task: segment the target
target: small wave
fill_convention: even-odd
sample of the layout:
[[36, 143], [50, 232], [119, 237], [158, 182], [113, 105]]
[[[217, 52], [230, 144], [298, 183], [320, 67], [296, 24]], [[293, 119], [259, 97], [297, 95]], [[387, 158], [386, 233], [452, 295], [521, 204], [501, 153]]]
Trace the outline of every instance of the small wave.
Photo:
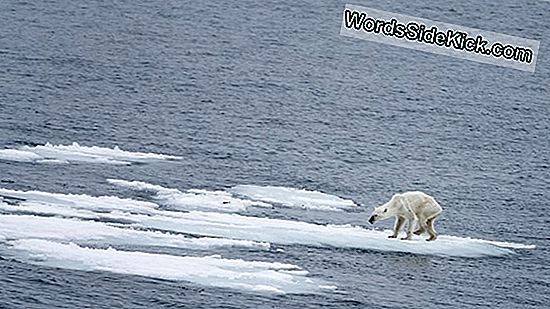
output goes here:
[[[70, 216], [77, 218], [105, 218], [110, 220], [127, 221], [131, 226], [210, 237], [217, 237], [289, 245], [296, 244], [323, 247], [334, 247], [410, 253], [426, 255], [469, 257], [498, 256], [513, 254], [513, 249], [533, 249], [534, 246], [496, 241], [442, 235], [434, 242], [426, 242], [422, 237], [416, 237], [411, 241], [404, 241], [386, 238], [392, 232], [374, 230], [348, 225], [322, 225], [298, 221], [253, 217], [234, 214], [196, 211], [186, 212], [168, 211], [152, 207], [142, 207], [141, 202], [134, 204], [128, 200], [120, 199], [121, 205], [116, 205], [117, 200], [110, 197], [112, 204], [104, 204], [101, 197], [67, 195], [58, 203], [50, 197], [51, 193], [43, 193], [43, 197], [35, 192], [32, 198], [15, 205], [0, 202], [0, 209], [10, 212], [23, 211], [29, 213]], [[18, 193], [8, 190], [0, 190], [0, 193], [5, 192]], [[22, 192], [19, 196], [31, 198]], [[130, 209], [132, 205], [139, 206], [134, 210]], [[101, 208], [101, 212], [94, 211]]]
[[177, 160], [182, 158], [180, 157], [161, 154], [125, 151], [116, 146], [113, 149], [94, 146], [90, 147], [84, 146], [80, 146], [77, 142], [70, 145], [53, 145], [47, 143], [44, 145], [40, 145], [33, 147], [27, 146], [23, 146], [17, 149], [6, 149], [0, 150], [0, 160], [39, 163], [56, 163], [60, 164], [81, 163], [92, 163], [122, 165], [129, 165], [133, 163], [141, 163], [160, 160]]
[[61, 241], [70, 241], [81, 244], [86, 243], [116, 245], [136, 245], [183, 248], [187, 249], [204, 250], [220, 247], [243, 247], [268, 250], [270, 244], [263, 242], [207, 237], [189, 238], [182, 235], [153, 231], [147, 231], [111, 226], [105, 223], [92, 221], [85, 221], [52, 217], [45, 217], [22, 215], [0, 215], [0, 239], [16, 240], [21, 239], [41, 239]]
[[227, 212], [234, 212], [243, 211], [250, 206], [269, 207], [272, 206], [263, 202], [258, 202], [240, 199], [234, 197], [229, 193], [222, 191], [213, 191], [193, 189], [183, 192], [177, 189], [167, 188], [161, 186], [138, 181], [131, 181], [112, 179], [106, 180], [115, 185], [132, 189], [133, 190], [150, 192], [155, 194], [154, 198], [161, 203], [176, 209], [189, 211], [190, 210], [213, 210]]
[[288, 207], [293, 207], [318, 210], [335, 211], [339, 211], [345, 209], [353, 209], [359, 206], [351, 200], [344, 199], [337, 196], [332, 195], [316, 191], [311, 191], [300, 189], [272, 186], [239, 185], [229, 189], [229, 192], [254, 200], [275, 204], [279, 204]]
[[9, 242], [11, 254], [14, 258], [28, 263], [86, 271], [104, 271], [122, 274], [135, 275], [170, 280], [179, 280], [191, 282], [207, 286], [222, 287], [262, 293], [318, 293], [327, 285], [320, 280], [307, 277], [307, 272], [295, 265], [271, 262], [246, 261], [238, 259], [225, 259], [218, 256], [195, 257], [117, 250], [112, 248], [104, 249], [96, 249], [83, 247], [73, 243], [65, 244], [51, 241], [35, 239], [23, 239]]

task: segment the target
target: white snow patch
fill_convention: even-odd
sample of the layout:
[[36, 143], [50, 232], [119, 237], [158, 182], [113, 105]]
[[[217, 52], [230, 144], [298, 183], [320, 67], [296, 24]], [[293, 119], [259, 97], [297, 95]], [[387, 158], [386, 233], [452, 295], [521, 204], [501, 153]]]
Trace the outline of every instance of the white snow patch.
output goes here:
[[105, 271], [122, 274], [136, 275], [169, 280], [183, 280], [207, 286], [212, 286], [264, 293], [319, 293], [327, 285], [320, 281], [306, 277], [307, 272], [291, 273], [292, 270], [302, 270], [297, 266], [290, 264], [238, 260], [240, 259], [226, 259], [215, 256], [198, 257], [178, 256], [127, 251], [122, 251], [111, 248], [107, 249], [97, 249], [82, 247], [72, 243], [66, 244], [43, 240], [31, 239], [29, 240], [20, 240], [9, 242], [16, 259], [30, 263], [86, 271]]
[[161, 154], [125, 151], [116, 146], [112, 149], [108, 148], [94, 146], [90, 147], [84, 146], [80, 146], [77, 142], [70, 145], [53, 145], [47, 143], [44, 145], [40, 145], [33, 147], [27, 146], [23, 146], [17, 149], [4, 149], [0, 150], [0, 160], [4, 160], [24, 162], [47, 163], [60, 163], [64, 164], [73, 163], [95, 163], [104, 164], [127, 165], [134, 163], [140, 163], [159, 160], [174, 160], [181, 159], [181, 157]]
[[288, 207], [294, 207], [308, 209], [335, 211], [339, 211], [345, 209], [352, 209], [358, 206], [351, 200], [344, 199], [337, 196], [332, 195], [316, 191], [311, 191], [300, 189], [272, 186], [239, 185], [229, 189], [229, 192], [254, 200], [266, 202], [274, 204], [279, 204]]
[[177, 189], [167, 188], [161, 186], [139, 181], [131, 181], [112, 179], [106, 180], [115, 185], [132, 189], [133, 190], [150, 192], [155, 194], [154, 198], [161, 203], [175, 209], [182, 210], [211, 210], [227, 212], [233, 212], [244, 211], [247, 207], [251, 206], [270, 207], [271, 205], [261, 202], [250, 201], [237, 198], [226, 192], [222, 191], [213, 191], [194, 189], [183, 192]]
[[182, 235], [153, 231], [146, 231], [129, 228], [114, 227], [102, 222], [76, 220], [51, 217], [43, 217], [23, 215], [0, 215], [0, 239], [9, 239], [14, 240], [30, 238], [63, 241], [70, 241], [80, 243], [89, 243], [115, 245], [135, 245], [169, 247], [203, 250], [220, 247], [231, 247], [235, 246], [262, 249], [269, 249], [269, 244], [264, 242], [205, 237], [195, 238], [189, 238]]

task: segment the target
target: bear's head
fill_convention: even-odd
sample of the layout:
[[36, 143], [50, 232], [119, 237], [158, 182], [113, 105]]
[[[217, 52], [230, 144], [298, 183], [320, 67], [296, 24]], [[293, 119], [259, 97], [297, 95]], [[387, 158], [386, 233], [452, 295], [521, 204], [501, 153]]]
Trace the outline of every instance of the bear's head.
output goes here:
[[402, 196], [398, 194], [395, 194], [390, 201], [383, 205], [382, 206], [376, 207], [369, 218], [368, 222], [372, 224], [376, 223], [378, 221], [387, 219], [398, 215], [399, 210], [402, 205]]

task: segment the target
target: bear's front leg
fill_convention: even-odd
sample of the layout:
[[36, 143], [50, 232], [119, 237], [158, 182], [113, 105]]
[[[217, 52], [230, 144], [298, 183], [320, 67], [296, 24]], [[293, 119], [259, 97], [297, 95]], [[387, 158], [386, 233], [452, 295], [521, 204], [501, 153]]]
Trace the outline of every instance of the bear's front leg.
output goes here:
[[390, 238], [397, 238], [398, 235], [401, 228], [403, 224], [405, 219], [403, 217], [399, 216], [397, 216], [396, 219], [394, 226], [393, 233], [394, 234], [387, 237]]
[[406, 237], [400, 238], [403, 240], [412, 240], [413, 230], [416, 224], [417, 218], [415, 217], [413, 218], [409, 218], [408, 220], [407, 233]]

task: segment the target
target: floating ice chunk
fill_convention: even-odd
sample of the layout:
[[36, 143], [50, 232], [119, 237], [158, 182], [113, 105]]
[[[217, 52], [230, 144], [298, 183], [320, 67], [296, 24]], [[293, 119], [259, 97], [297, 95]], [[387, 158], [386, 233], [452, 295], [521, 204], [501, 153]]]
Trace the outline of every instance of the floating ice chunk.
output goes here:
[[49, 217], [44, 217], [21, 215], [0, 215], [0, 239], [9, 239], [13, 240], [29, 238], [63, 241], [70, 241], [78, 243], [89, 243], [115, 245], [134, 245], [172, 247], [203, 250], [220, 247], [232, 247], [236, 246], [260, 249], [269, 249], [269, 244], [264, 242], [205, 237], [195, 238], [190, 238], [180, 235], [155, 231], [146, 231], [129, 228], [114, 227], [102, 222], [86, 221]]
[[171, 280], [183, 280], [203, 285], [243, 290], [252, 292], [271, 293], [319, 293], [328, 284], [316, 279], [306, 277], [307, 271], [292, 274], [291, 270], [301, 270], [297, 265], [278, 263], [250, 261], [234, 259], [226, 259], [214, 256], [200, 257], [175, 256], [171, 255], [116, 250], [111, 248], [107, 249], [95, 249], [83, 247], [73, 244], [63, 244], [50, 241], [34, 239], [30, 240], [19, 240], [10, 242], [11, 252], [16, 259], [29, 263], [57, 267], [88, 271], [105, 271], [122, 274], [136, 275]]
[[100, 212], [121, 211], [128, 211], [140, 213], [150, 213], [159, 206], [154, 203], [121, 198], [112, 196], [101, 196], [97, 197], [81, 194], [68, 194], [52, 193], [37, 191], [19, 191], [0, 188], [0, 196], [15, 198], [21, 201], [28, 201], [28, 203], [46, 205], [61, 206], [67, 208], [91, 210]]
[[160, 160], [174, 160], [181, 159], [181, 157], [161, 154], [125, 151], [116, 146], [112, 149], [108, 148], [94, 146], [90, 147], [84, 146], [80, 146], [77, 142], [70, 145], [54, 145], [48, 144], [33, 147], [27, 146], [23, 146], [18, 149], [6, 149], [0, 150], [0, 160], [6, 160], [24, 162], [49, 163], [93, 163], [123, 165], [129, 165], [133, 163], [139, 163]]
[[[93, 220], [96, 219], [108, 219], [112, 217], [113, 221], [119, 222], [120, 215], [113, 215], [118, 211], [106, 212], [94, 212], [94, 211], [71, 208], [71, 205], [63, 204], [49, 204], [34, 202], [28, 202], [20, 203], [16, 205], [7, 203], [0, 201], [0, 210], [6, 213], [42, 215], [49, 216], [58, 216], [70, 218], [76, 218]], [[125, 223], [137, 223], [134, 221], [130, 221], [126, 218]]]
[[176, 189], [166, 188], [161, 186], [138, 181], [131, 181], [112, 179], [108, 179], [108, 182], [119, 186], [128, 188], [139, 191], [146, 191], [154, 193], [154, 198], [161, 203], [180, 210], [213, 210], [227, 212], [236, 212], [245, 210], [249, 206], [255, 206], [268, 207], [271, 205], [261, 202], [257, 202], [236, 198], [224, 191], [213, 191], [193, 189], [183, 192]]
[[351, 200], [344, 199], [337, 196], [332, 195], [316, 191], [311, 191], [300, 189], [272, 186], [239, 185], [229, 189], [229, 192], [254, 200], [268, 202], [276, 205], [278, 204], [289, 207], [294, 207], [319, 210], [337, 211], [345, 209], [352, 209], [358, 206]]
[[[387, 238], [391, 231], [378, 231], [350, 225], [325, 225], [289, 220], [253, 217], [234, 214], [194, 211], [186, 212], [168, 211], [151, 207], [135, 207], [130, 200], [112, 199], [113, 204], [105, 205], [98, 203], [102, 199], [83, 196], [65, 195], [58, 204], [55, 200], [50, 200], [46, 203], [41, 199], [50, 197], [50, 193], [28, 195], [22, 194], [16, 195], [28, 198], [32, 197], [39, 199], [22, 201], [17, 205], [0, 204], [0, 208], [9, 212], [23, 211], [29, 213], [70, 216], [77, 218], [101, 218], [120, 222], [137, 227], [191, 234], [201, 236], [246, 240], [286, 245], [296, 244], [323, 247], [334, 247], [410, 253], [426, 255], [469, 257], [498, 256], [514, 253], [513, 249], [532, 249], [536, 247], [528, 245], [442, 235], [434, 242], [426, 242], [423, 237], [415, 237], [411, 242]], [[9, 193], [14, 194], [20, 191], [14, 191], [0, 189], [0, 194]]]
[[187, 213], [180, 213], [177, 218], [160, 216], [145, 216], [137, 215], [132, 218], [138, 221], [137, 225], [198, 235], [224, 237], [230, 237], [236, 239], [244, 239], [281, 244], [299, 244], [323, 247], [334, 247], [396, 252], [405, 252], [424, 255], [468, 257], [498, 256], [515, 253], [512, 249], [533, 249], [535, 246], [512, 243], [499, 242], [442, 235], [434, 242], [426, 242], [423, 237], [415, 236], [413, 240], [407, 241], [386, 238], [392, 232], [366, 229], [361, 227], [348, 225], [322, 225], [290, 220], [250, 217], [233, 214], [227, 214], [194, 211]]
[[2, 149], [4, 150], [0, 150], [0, 160], [16, 161], [21, 162], [33, 162], [42, 159], [42, 157], [32, 152], [20, 150], [12, 149]]

